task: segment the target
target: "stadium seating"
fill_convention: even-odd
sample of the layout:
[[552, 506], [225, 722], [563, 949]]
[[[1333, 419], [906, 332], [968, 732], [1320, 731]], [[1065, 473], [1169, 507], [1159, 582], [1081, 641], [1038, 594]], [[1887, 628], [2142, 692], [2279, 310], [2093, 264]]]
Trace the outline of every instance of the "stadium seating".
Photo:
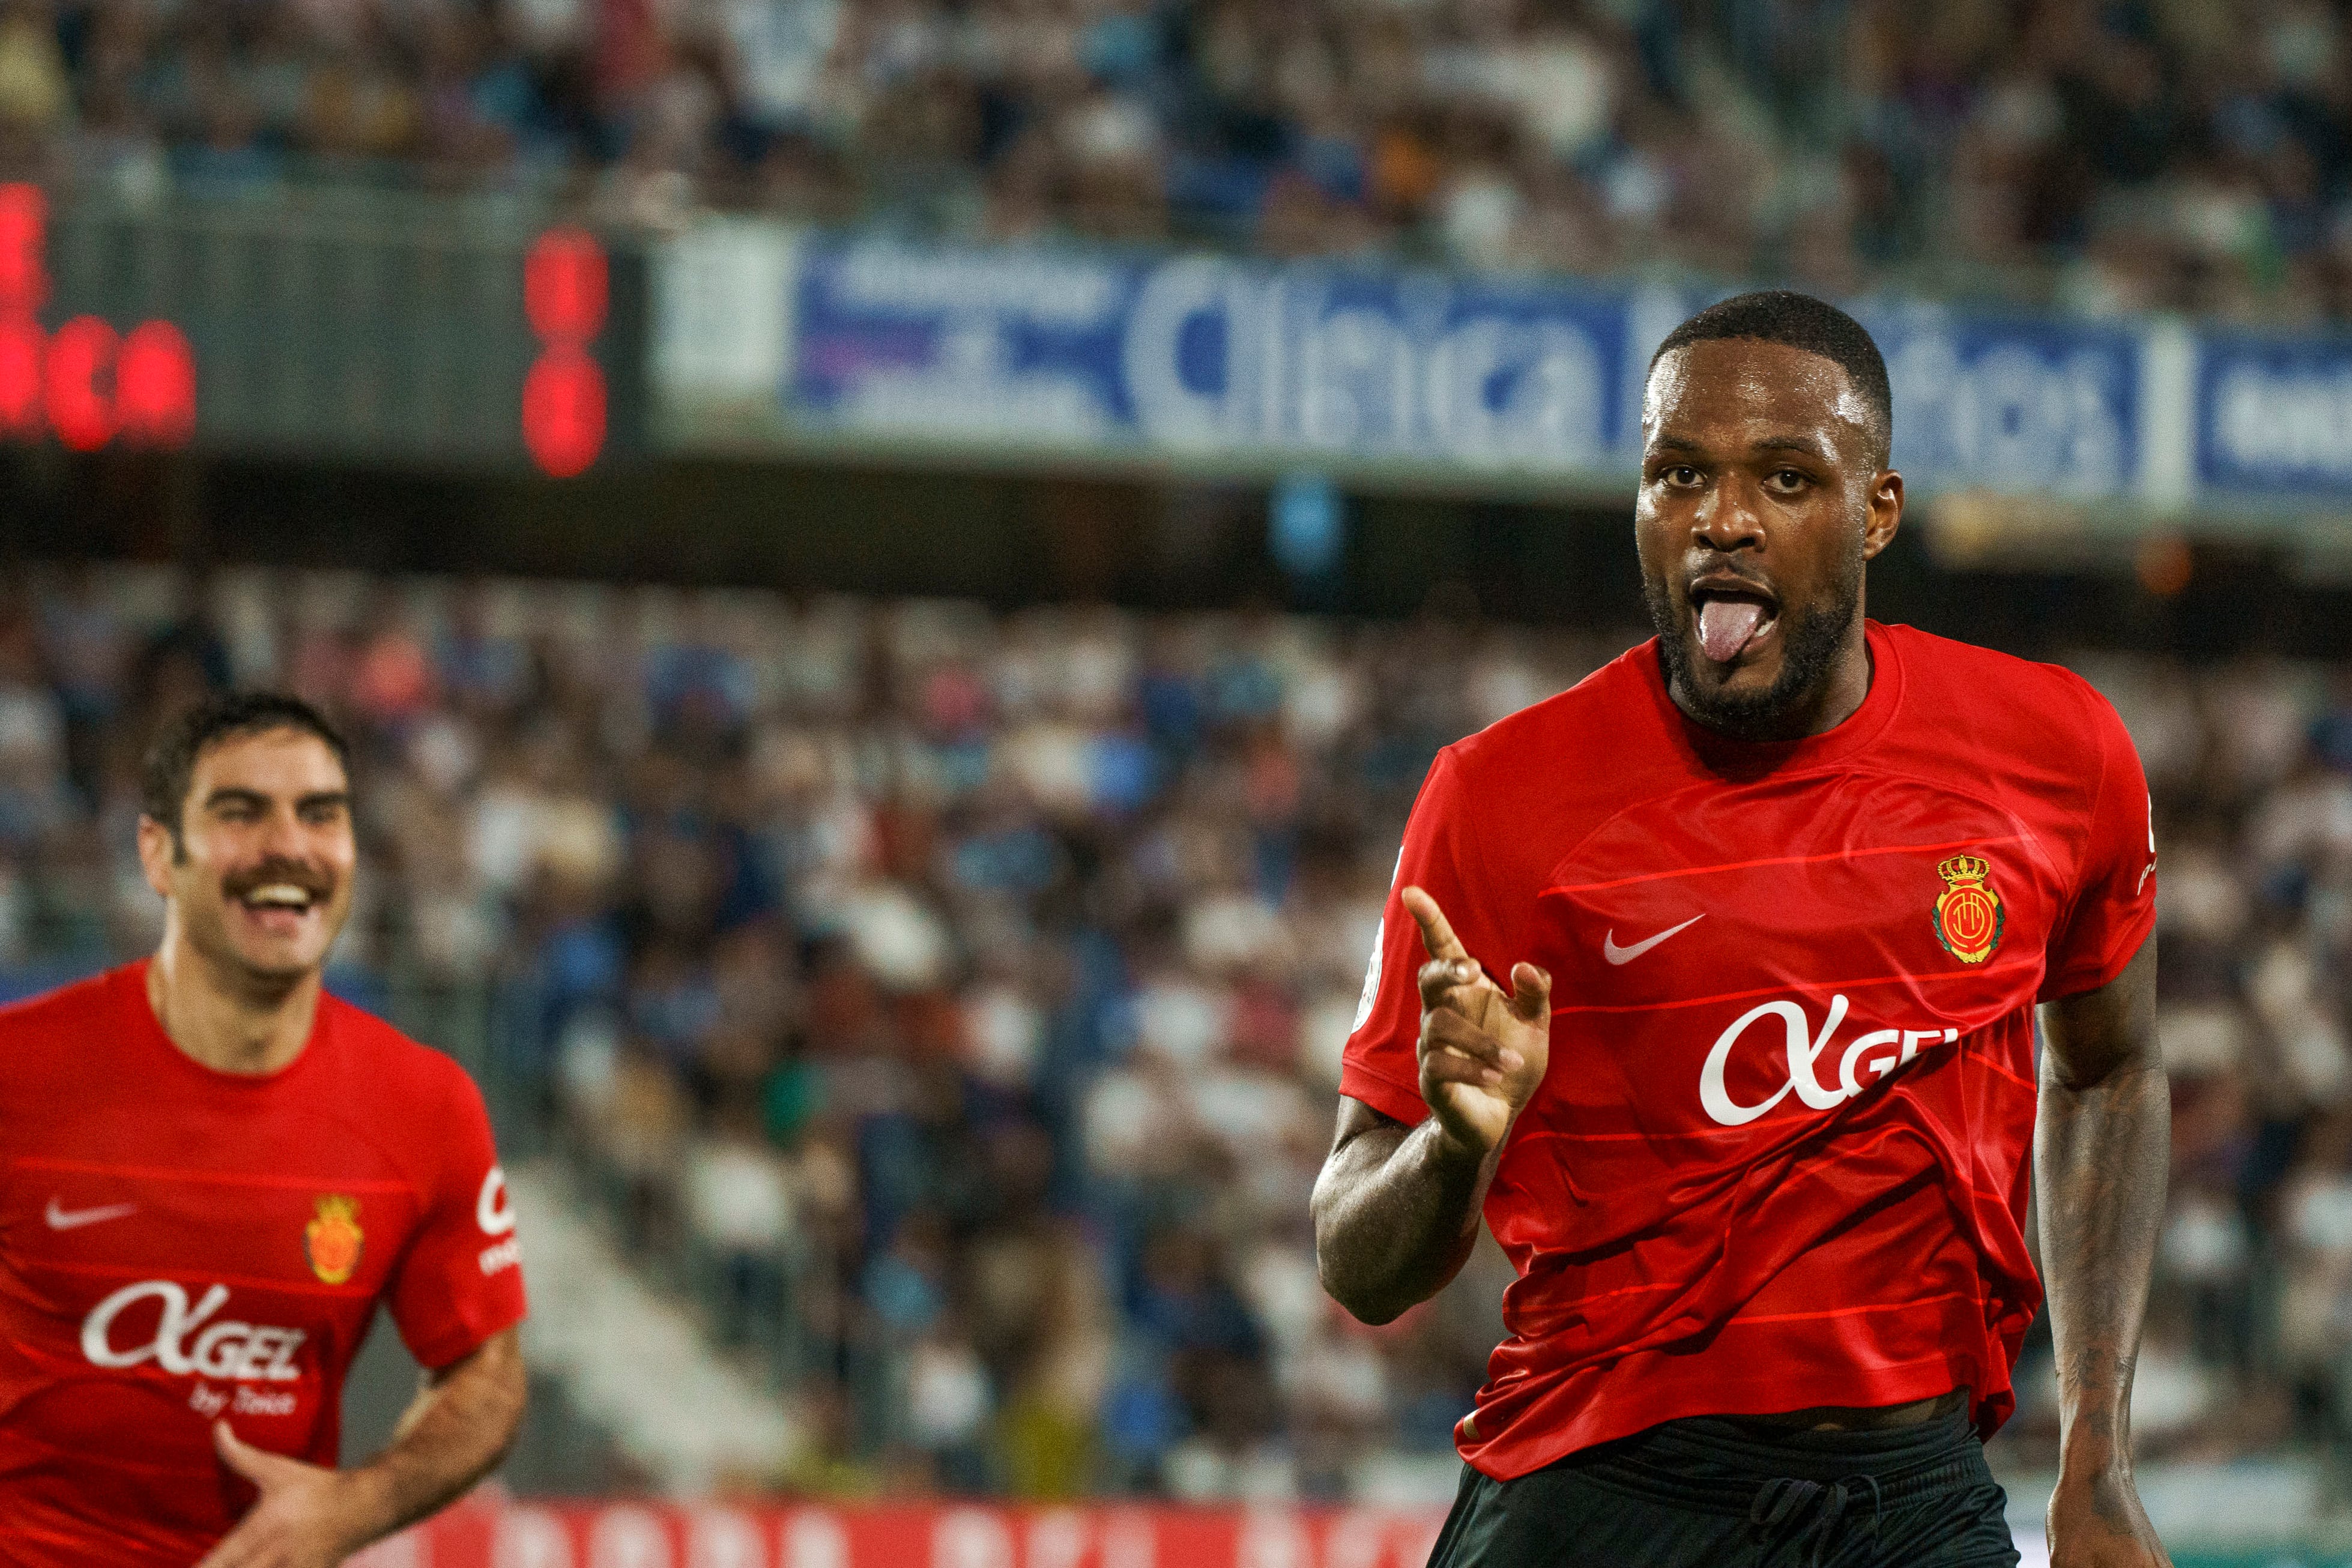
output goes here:
[[[14, 993], [145, 948], [158, 914], [131, 858], [138, 743], [159, 716], [210, 685], [278, 683], [329, 704], [358, 737], [366, 876], [333, 983], [461, 1056], [487, 1081], [509, 1154], [571, 1175], [650, 1289], [677, 1300], [804, 1441], [752, 1484], [843, 1497], [909, 1485], [1043, 1500], [1107, 1490], [1194, 1497], [1337, 1497], [1397, 1488], [1399, 1465], [1438, 1476], [1494, 1335], [1499, 1258], [1483, 1254], [1453, 1291], [1383, 1331], [1356, 1327], [1317, 1288], [1304, 1202], [1328, 1133], [1337, 1069], [1406, 808], [1438, 746], [1575, 680], [1639, 633], [1519, 630], [1443, 621], [1364, 625], [1267, 614], [1181, 615], [241, 570], [188, 582], [152, 568], [48, 570], [0, 608], [0, 972]], [[2090, 652], [2074, 660], [2118, 703], [2147, 759], [2162, 845], [2163, 1040], [2176, 1084], [2174, 1191], [2135, 1416], [2147, 1452], [2203, 1458], [2345, 1432], [2352, 1315], [2352, 1082], [2343, 976], [2352, 935], [2352, 667], [2245, 664], [2198, 669]], [[2029, 1349], [2011, 1458], [2047, 1457], [2056, 1431], [2044, 1350]], [[573, 1235], [566, 1256], [609, 1257], [613, 1243]]]
[[0, 169], [150, 199], [171, 190], [250, 194], [311, 180], [559, 195], [612, 222], [665, 224], [701, 204], [974, 237], [1215, 241], [1289, 256], [1392, 251], [1468, 265], [1581, 272], [1664, 265], [1726, 277], [1786, 276], [1842, 294], [1885, 282], [2055, 301], [2091, 313], [2166, 306], [2298, 321], [2347, 312], [2352, 247], [2342, 208], [2352, 171], [2351, 68], [2339, 5], [1949, 0], [1924, 21], [1912, 6], [1647, 0], [1320, 0], [1280, 6], [1234, 0], [724, 0], [709, 5], [345, 0], [152, 8], [137, 0], [16, 6], [0, 26]]

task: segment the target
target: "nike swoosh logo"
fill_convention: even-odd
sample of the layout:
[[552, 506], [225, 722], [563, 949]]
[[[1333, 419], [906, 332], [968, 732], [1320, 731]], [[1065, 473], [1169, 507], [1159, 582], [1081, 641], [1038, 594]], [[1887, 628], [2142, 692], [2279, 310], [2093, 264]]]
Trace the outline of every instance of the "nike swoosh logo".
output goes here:
[[48, 1202], [45, 1217], [48, 1227], [55, 1230], [65, 1230], [129, 1216], [137, 1210], [136, 1204], [121, 1204], [72, 1211], [63, 1209], [54, 1196]]
[[1610, 964], [1619, 966], [1633, 961], [1705, 917], [1703, 913], [1629, 946], [1620, 946], [1613, 941], [1613, 928], [1604, 936], [1603, 956]]

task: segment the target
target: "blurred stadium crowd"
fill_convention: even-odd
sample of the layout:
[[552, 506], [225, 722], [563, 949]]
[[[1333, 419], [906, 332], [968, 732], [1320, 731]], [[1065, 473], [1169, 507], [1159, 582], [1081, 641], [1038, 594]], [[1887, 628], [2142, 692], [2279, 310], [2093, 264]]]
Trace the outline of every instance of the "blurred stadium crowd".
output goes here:
[[[1317, 1288], [1305, 1204], [1333, 1113], [1337, 1069], [1409, 801], [1441, 744], [1572, 682], [1635, 636], [1524, 632], [1445, 620], [1370, 626], [1265, 614], [1153, 616], [1085, 607], [997, 613], [969, 605], [247, 571], [186, 580], [157, 569], [25, 573], [0, 609], [0, 974], [17, 993], [147, 946], [158, 915], [132, 858], [138, 751], [163, 717], [209, 686], [282, 684], [341, 714], [359, 745], [364, 875], [333, 983], [462, 1055], [488, 1080], [510, 1152], [553, 1151], [658, 1282], [696, 1301], [728, 1354], [795, 1405], [813, 1437], [790, 1473], [744, 1480], [836, 1495], [921, 1485], [1047, 1498], [1105, 1489], [1202, 1498], [1360, 1493], [1414, 1454], [1443, 1457], [1495, 1336], [1499, 1258], [1489, 1247], [1454, 1291], [1382, 1331], [1355, 1326]], [[2345, 1031], [2352, 939], [2352, 668], [2251, 663], [2193, 670], [2098, 653], [2075, 661], [2119, 704], [2147, 759], [2162, 843], [2162, 1036], [2176, 1091], [2173, 1201], [2135, 1419], [2148, 1451], [2233, 1452], [2294, 1438], [2335, 1443], [2352, 1427], [2352, 1064]], [[2030, 1364], [2016, 1440], [2054, 1446], [2055, 1411]]]
[[2292, 321], [2352, 313], [2352, 36], [2336, 0], [10, 0], [0, 11], [0, 160], [12, 172], [150, 197], [170, 188], [245, 193], [313, 172], [446, 187], [565, 192], [612, 220], [661, 223], [704, 204], [959, 236], [1211, 241], [1291, 256], [1393, 253], [1463, 265], [1580, 271], [1665, 265], [1847, 292], [1890, 281], [2052, 301], [2087, 313], [2162, 307]]

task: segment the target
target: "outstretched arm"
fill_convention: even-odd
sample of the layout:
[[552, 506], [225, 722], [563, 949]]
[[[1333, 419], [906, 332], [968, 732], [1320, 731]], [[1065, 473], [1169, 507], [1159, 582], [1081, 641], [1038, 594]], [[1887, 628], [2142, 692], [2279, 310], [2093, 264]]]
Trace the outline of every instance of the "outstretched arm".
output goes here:
[[2061, 1396], [2062, 1471], [2048, 1513], [2053, 1568], [2170, 1568], [2137, 1495], [2130, 1469], [2129, 1398], [2154, 1254], [2164, 1212], [2169, 1147], [2169, 1099], [2155, 1032], [2156, 940], [2151, 936], [2122, 973], [2106, 987], [2045, 1006], [2036, 1148], [2039, 1222]]
[[349, 1554], [441, 1508], [474, 1485], [503, 1457], [520, 1424], [527, 1386], [517, 1330], [509, 1328], [430, 1378], [403, 1417], [390, 1447], [366, 1464], [347, 1471], [315, 1466], [247, 1446], [223, 1421], [215, 1427], [215, 1445], [225, 1463], [259, 1489], [260, 1498], [197, 1568], [331, 1568]]
[[1430, 959], [1418, 973], [1423, 1011], [1418, 1052], [1420, 1092], [1433, 1114], [1412, 1129], [1353, 1099], [1343, 1097], [1334, 1143], [1311, 1199], [1319, 1274], [1328, 1291], [1361, 1322], [1390, 1322], [1449, 1282], [1471, 1251], [1483, 1200], [1511, 1125], [1541, 1080], [1548, 1062], [1550, 977], [1530, 963], [1516, 965], [1508, 995], [1481, 972], [1429, 894], [1411, 886], [1401, 896], [1419, 925]]

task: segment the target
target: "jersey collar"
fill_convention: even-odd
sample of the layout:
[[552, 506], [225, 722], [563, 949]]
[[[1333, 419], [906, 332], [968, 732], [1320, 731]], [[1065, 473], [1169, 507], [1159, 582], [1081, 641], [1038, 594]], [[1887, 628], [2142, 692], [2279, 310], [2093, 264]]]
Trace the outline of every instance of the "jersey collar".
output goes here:
[[1671, 741], [1696, 770], [1729, 777], [1747, 778], [1848, 759], [1864, 750], [1884, 732], [1900, 706], [1905, 676], [1896, 640], [1883, 624], [1865, 619], [1865, 637], [1872, 665], [1871, 685], [1862, 705], [1842, 723], [1822, 734], [1788, 741], [1745, 741], [1728, 737], [1694, 722], [1675, 705], [1668, 690], [1655, 637], [1637, 650], [1636, 661], [1654, 709]]

